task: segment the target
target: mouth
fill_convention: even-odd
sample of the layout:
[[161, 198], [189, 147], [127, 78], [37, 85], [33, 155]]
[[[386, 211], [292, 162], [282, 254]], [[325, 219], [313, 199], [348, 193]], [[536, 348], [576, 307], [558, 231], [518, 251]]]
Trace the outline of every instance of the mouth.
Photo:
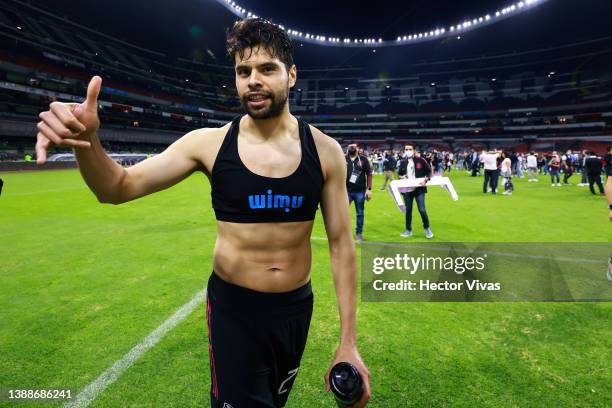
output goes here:
[[249, 105], [253, 107], [261, 107], [265, 105], [266, 103], [270, 98], [268, 94], [264, 94], [255, 93], [251, 94], [247, 94], [247, 95], [246, 99]]

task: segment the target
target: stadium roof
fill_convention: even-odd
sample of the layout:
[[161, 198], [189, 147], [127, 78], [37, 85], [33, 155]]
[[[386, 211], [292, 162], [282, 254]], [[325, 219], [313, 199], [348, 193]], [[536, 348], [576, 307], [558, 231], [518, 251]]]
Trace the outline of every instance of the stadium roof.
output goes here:
[[[403, 60], [444, 59], [542, 47], [576, 40], [612, 35], [609, 17], [612, 13], [612, 3], [608, 0], [592, 0], [580, 3], [557, 0], [548, 0], [526, 12], [498, 23], [460, 35], [422, 44], [383, 48], [371, 47], [358, 49], [352, 48], [326, 47], [295, 41], [296, 48], [295, 59], [299, 67], [344, 65], [397, 66]], [[136, 44], [179, 56], [190, 56], [207, 62], [230, 63], [224, 54], [224, 30], [238, 18], [216, 0], [147, 1], [143, 0], [91, 2], [66, 2], [62, 0], [39, 0], [31, 3], [75, 21]], [[238, 0], [241, 6], [288, 27], [334, 34], [339, 36], [393, 39], [408, 32], [446, 26], [505, 7], [516, 2], [496, 0], [471, 0], [467, 1], [445, 0], [388, 0], [376, 2], [334, 1], [311, 0], [291, 2], [276, 0]]]

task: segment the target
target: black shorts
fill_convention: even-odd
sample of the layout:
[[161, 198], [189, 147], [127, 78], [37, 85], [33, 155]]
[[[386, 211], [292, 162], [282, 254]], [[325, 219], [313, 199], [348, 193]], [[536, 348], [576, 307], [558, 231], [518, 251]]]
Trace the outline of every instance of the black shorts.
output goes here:
[[300, 362], [306, 343], [313, 307], [313, 295], [310, 282], [301, 287], [289, 292], [279, 293], [264, 293], [228, 283], [217, 276], [213, 271], [209, 279], [207, 288], [206, 313], [208, 325], [211, 380], [211, 408], [236, 408], [283, 407], [298, 373]]

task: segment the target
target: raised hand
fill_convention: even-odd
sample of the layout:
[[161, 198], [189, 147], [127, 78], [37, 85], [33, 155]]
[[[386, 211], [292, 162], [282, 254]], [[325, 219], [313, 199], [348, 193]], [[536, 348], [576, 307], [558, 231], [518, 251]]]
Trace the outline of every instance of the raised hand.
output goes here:
[[99, 76], [94, 76], [90, 81], [87, 90], [86, 100], [81, 104], [73, 103], [52, 102], [48, 111], [41, 112], [39, 116], [41, 120], [37, 125], [38, 130], [36, 148], [37, 164], [42, 164], [46, 161], [49, 145], [89, 148], [91, 138], [98, 130], [100, 124], [97, 111], [98, 105], [98, 97], [100, 92], [102, 80]]

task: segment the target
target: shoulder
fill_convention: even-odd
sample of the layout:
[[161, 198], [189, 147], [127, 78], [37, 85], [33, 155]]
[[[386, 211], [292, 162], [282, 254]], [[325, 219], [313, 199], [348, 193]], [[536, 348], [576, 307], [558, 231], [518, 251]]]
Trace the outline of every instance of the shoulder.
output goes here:
[[334, 169], [339, 165], [346, 166], [346, 160], [345, 155], [339, 143], [334, 139], [308, 123], [308, 125], [311, 131], [325, 178], [330, 169]]
[[175, 143], [182, 145], [180, 147], [200, 161], [204, 167], [208, 172], [212, 171], [212, 167], [225, 137], [232, 123], [230, 122], [218, 128], [204, 128], [196, 129], [186, 134]]
[[183, 138], [190, 142], [195, 143], [203, 143], [201, 142], [209, 143], [215, 140], [220, 140], [222, 141], [225, 135], [231, 126], [231, 121], [221, 127], [217, 128], [201, 128], [191, 131], [183, 136]]

